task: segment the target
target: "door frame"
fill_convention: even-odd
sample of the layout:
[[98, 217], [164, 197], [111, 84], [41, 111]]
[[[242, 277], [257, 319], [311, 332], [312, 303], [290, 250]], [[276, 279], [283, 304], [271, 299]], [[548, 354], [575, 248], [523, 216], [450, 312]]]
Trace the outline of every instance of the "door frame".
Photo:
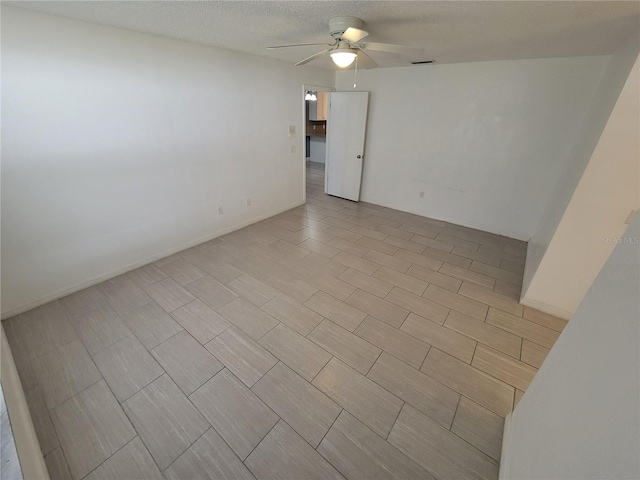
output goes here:
[[302, 180], [303, 186], [303, 200], [305, 204], [307, 199], [306, 182], [306, 128], [307, 124], [306, 111], [306, 102], [304, 98], [306, 90], [332, 92], [336, 91], [334, 87], [306, 84], [302, 84], [302, 132], [303, 146], [301, 154], [302, 158], [303, 170]]

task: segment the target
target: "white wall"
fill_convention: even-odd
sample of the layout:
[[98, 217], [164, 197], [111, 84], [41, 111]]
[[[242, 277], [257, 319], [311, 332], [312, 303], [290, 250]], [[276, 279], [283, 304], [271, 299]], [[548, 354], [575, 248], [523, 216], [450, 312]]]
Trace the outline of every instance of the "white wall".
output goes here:
[[508, 422], [501, 461], [501, 479], [640, 479], [640, 462], [638, 456], [640, 449], [640, 303], [640, 215], [623, 235], [631, 242], [616, 247], [570, 322], [553, 348]]
[[[522, 303], [565, 318], [571, 317], [615, 246], [614, 239], [620, 237], [627, 227], [625, 223], [631, 212], [640, 208], [640, 64], [636, 55], [636, 61], [623, 87], [587, 165], [554, 233], [544, 252], [544, 256], [523, 293]], [[537, 243], [533, 243], [530, 250], [535, 251]]]
[[326, 163], [326, 140], [324, 137], [310, 136], [310, 157], [311, 161], [319, 163]]
[[[568, 153], [588, 106], [592, 101], [608, 60], [607, 56], [508, 61], [377, 69], [358, 72], [358, 90], [370, 91], [371, 95], [363, 171], [362, 200], [528, 241], [543, 212], [545, 200], [567, 160]], [[352, 91], [353, 71], [342, 71], [335, 76], [337, 90]], [[425, 192], [425, 199], [419, 199], [420, 190]]]
[[[304, 154], [302, 84], [333, 86], [333, 72], [290, 66], [281, 62], [205, 46], [11, 8], [2, 5], [2, 314], [8, 315], [56, 297], [303, 202]], [[297, 140], [289, 140], [289, 125], [296, 125]], [[224, 215], [218, 217], [217, 208], [224, 205]], [[253, 206], [246, 208], [245, 199], [251, 197]]]
[[[523, 300], [553, 314], [568, 317], [572, 314], [609, 254], [613, 248], [595, 244], [587, 254], [585, 250], [586, 240], [619, 234], [625, 227], [622, 222], [636, 203], [629, 192], [639, 182], [633, 164], [638, 157], [638, 100], [628, 99], [620, 105], [618, 99], [624, 85], [637, 90], [638, 84], [627, 80], [638, 55], [639, 45], [638, 34], [635, 34], [610, 57], [595, 100], [591, 105], [575, 139], [566, 164], [544, 204], [544, 214], [537, 225], [528, 246], [523, 283]], [[575, 193], [587, 166], [597, 158], [599, 167], [591, 167], [592, 186], [588, 190], [584, 188], [588, 183], [583, 184], [582, 195], [586, 203], [577, 198], [574, 204], [574, 211], [583, 211], [584, 226], [591, 229], [592, 236], [575, 237], [569, 250], [557, 251], [560, 255], [545, 255]], [[582, 266], [591, 266], [586, 273], [577, 264], [571, 269], [564, 269], [565, 276], [556, 278], [552, 271], [558, 259], [571, 252], [580, 253]], [[603, 205], [611, 208], [612, 218], [605, 213], [596, 219], [588, 206], [589, 197], [598, 198], [601, 213]], [[608, 135], [601, 138], [614, 106], [618, 105], [618, 125], [624, 127], [619, 132], [615, 119], [609, 127]], [[576, 286], [575, 291], [558, 300], [553, 293], [561, 284], [565, 289], [567, 284]], [[544, 259], [549, 271], [537, 272]], [[535, 291], [543, 284], [547, 284], [547, 293]], [[598, 177], [610, 182], [597, 184]], [[568, 272], [574, 272], [572, 279], [565, 278]], [[607, 165], [607, 158], [618, 166]], [[623, 188], [618, 188], [616, 181], [622, 182]], [[630, 90], [626, 95], [634, 95]]]

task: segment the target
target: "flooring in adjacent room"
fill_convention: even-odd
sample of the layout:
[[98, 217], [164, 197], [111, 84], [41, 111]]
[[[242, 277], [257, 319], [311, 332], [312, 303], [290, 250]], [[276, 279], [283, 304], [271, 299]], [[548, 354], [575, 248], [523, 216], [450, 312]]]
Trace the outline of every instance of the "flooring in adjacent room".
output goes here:
[[323, 194], [323, 165], [308, 165], [307, 204], [146, 266], [3, 322], [20, 375], [51, 479], [161, 478], [358, 479], [497, 478], [504, 418], [515, 406], [567, 322], [518, 305], [526, 245], [522, 242], [373, 205], [342, 200]]
[[0, 385], [0, 479], [23, 480], [22, 472], [18, 458], [11, 424], [6, 407], [4, 393]]

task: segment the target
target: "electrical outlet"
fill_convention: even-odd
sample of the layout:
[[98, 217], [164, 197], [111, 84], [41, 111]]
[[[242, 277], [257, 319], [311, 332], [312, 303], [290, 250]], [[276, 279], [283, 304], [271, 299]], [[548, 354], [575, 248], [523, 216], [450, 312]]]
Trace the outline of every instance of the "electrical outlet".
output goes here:
[[420, 191], [419, 193], [419, 197], [420, 199], [424, 199], [425, 195], [425, 192], [424, 191]]
[[251, 200], [252, 199], [248, 198], [246, 200], [246, 205], [247, 207], [251, 206]]
[[296, 148], [293, 144], [290, 148], [291, 153], [295, 153], [296, 152]]
[[223, 206], [219, 206], [218, 210], [218, 214], [221, 215], [223, 215], [224, 211]]

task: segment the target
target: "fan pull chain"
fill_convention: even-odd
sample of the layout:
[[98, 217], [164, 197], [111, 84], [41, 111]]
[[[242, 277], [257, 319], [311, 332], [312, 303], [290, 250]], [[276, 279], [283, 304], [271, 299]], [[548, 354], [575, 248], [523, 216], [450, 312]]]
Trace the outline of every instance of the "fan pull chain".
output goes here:
[[356, 54], [355, 65], [354, 79], [354, 83], [353, 88], [355, 89], [357, 85], [357, 74], [358, 58], [358, 54]]

